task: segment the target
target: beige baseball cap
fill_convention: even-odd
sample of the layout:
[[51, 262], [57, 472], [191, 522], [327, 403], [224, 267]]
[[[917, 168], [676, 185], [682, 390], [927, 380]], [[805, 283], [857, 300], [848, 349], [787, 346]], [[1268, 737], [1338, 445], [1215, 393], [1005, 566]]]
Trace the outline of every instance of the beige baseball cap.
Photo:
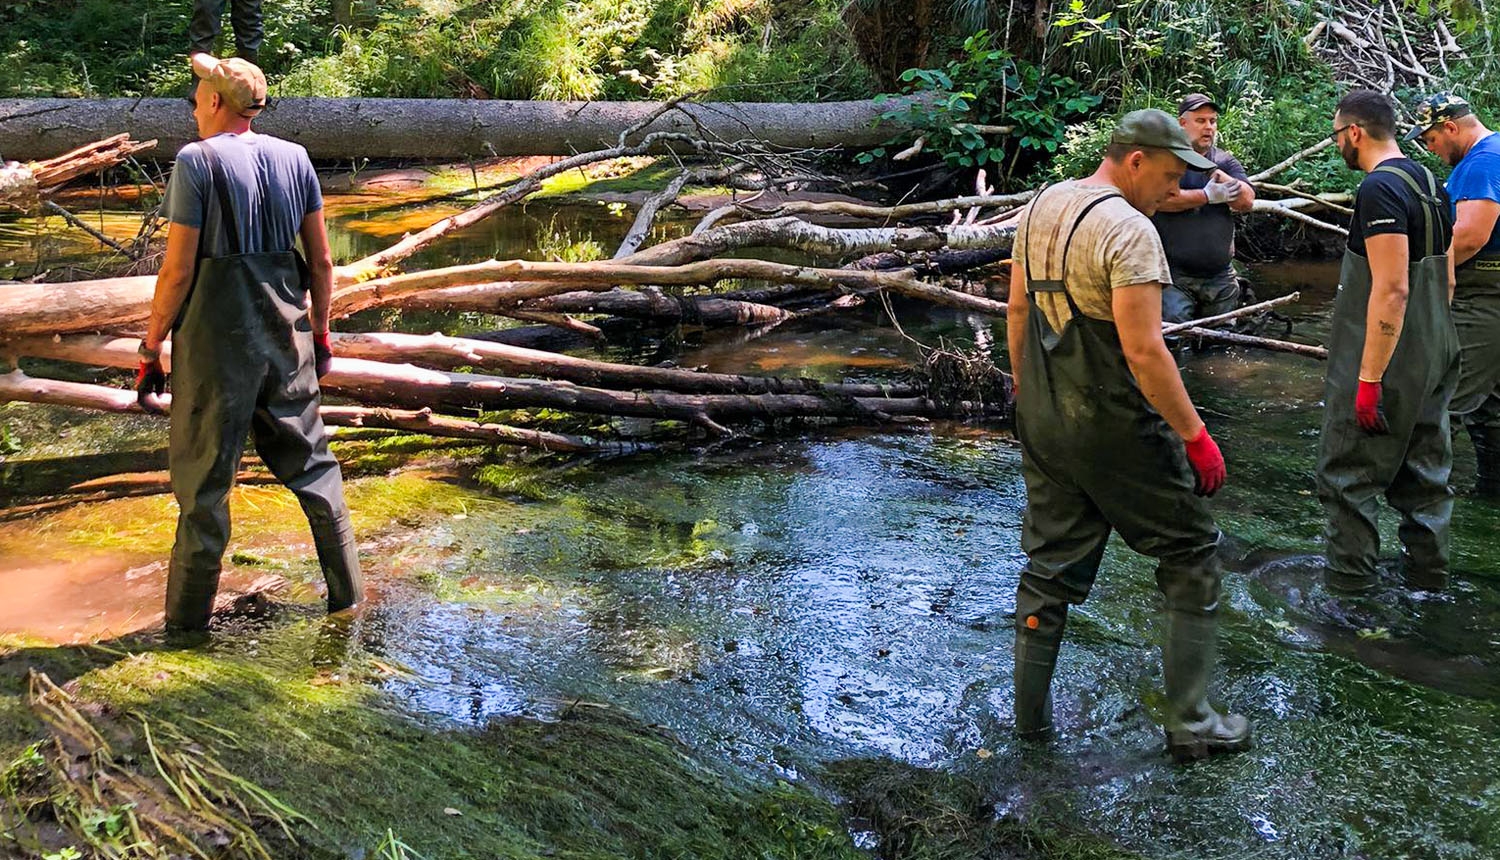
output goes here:
[[244, 116], [254, 116], [266, 106], [267, 84], [264, 74], [259, 67], [239, 57], [220, 59], [206, 53], [200, 52], [192, 55], [191, 61], [195, 76], [207, 82], [211, 88], [220, 95], [231, 109]]

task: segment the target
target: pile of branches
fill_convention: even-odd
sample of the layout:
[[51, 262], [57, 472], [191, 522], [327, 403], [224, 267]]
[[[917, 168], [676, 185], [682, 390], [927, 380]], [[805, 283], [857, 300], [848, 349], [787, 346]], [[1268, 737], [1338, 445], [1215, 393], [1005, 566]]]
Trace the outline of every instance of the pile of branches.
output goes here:
[[[774, 202], [777, 189], [841, 184], [813, 167], [822, 153], [777, 151], [753, 139], [731, 141], [679, 132], [640, 133], [675, 101], [620, 134], [617, 145], [546, 164], [467, 208], [362, 259], [337, 267], [331, 308], [334, 321], [375, 307], [478, 312], [513, 317], [593, 339], [604, 334], [591, 315], [661, 323], [748, 327], [756, 334], [794, 320], [844, 312], [875, 296], [903, 295], [990, 318], [1005, 314], [1004, 278], [965, 278], [983, 267], [1008, 264], [1016, 219], [1032, 192], [996, 196], [979, 174], [973, 196], [881, 207], [851, 200]], [[938, 416], [1008, 418], [1010, 385], [983, 353], [923, 350], [923, 365], [912, 384], [826, 383], [804, 378], [759, 377], [592, 361], [492, 339], [334, 332], [332, 371], [321, 381], [324, 391], [348, 405], [325, 405], [323, 416], [330, 425], [387, 428], [556, 451], [630, 453], [648, 445], [509, 426], [479, 419], [494, 411], [546, 409], [583, 416], [629, 417], [685, 425], [717, 438], [786, 418], [872, 423], [915, 422]], [[670, 143], [679, 170], [665, 187], [645, 201], [612, 260], [580, 263], [493, 259], [414, 272], [400, 271], [411, 256], [535, 193], [549, 177], [596, 162], [645, 154]], [[130, 369], [150, 308], [154, 277], [0, 286], [0, 399], [64, 405], [124, 413], [139, 411], [132, 391], [26, 375], [18, 366], [22, 357]], [[692, 184], [756, 189], [705, 215], [688, 236], [645, 246], [656, 215]], [[1339, 205], [1289, 189], [1288, 201], [1258, 201], [1257, 208], [1339, 230], [1298, 210], [1304, 205]], [[828, 262], [815, 266], [773, 262], [742, 255], [748, 249], [793, 250]], [[1303, 352], [1301, 345], [1236, 336], [1237, 343]], [[718, 293], [715, 286], [745, 280], [769, 283], [767, 288]], [[1260, 181], [1321, 148], [1320, 144], [1262, 173]], [[831, 218], [870, 226], [826, 226]], [[1194, 328], [1194, 336], [1219, 337], [1208, 329]]]
[[[343, 334], [337, 320], [376, 307], [483, 311], [599, 338], [601, 329], [578, 313], [658, 321], [765, 328], [858, 306], [866, 296], [894, 292], [987, 315], [1004, 314], [1004, 303], [922, 278], [948, 255], [969, 254], [975, 265], [1008, 257], [1013, 226], [994, 222], [993, 212], [1014, 212], [1030, 195], [982, 195], [889, 208], [842, 201], [761, 206], [759, 192], [838, 181], [815, 170], [818, 153], [777, 151], [754, 140], [729, 141], [674, 132], [640, 133], [660, 112], [621, 133], [617, 146], [556, 161], [377, 253], [337, 268], [333, 303], [335, 360], [322, 388], [352, 405], [324, 407], [329, 424], [392, 428], [554, 450], [628, 452], [643, 446], [480, 421], [481, 412], [544, 408], [583, 415], [646, 418], [686, 424], [717, 438], [780, 418], [903, 423], [951, 413], [1004, 419], [1006, 402], [937, 402], [916, 385], [826, 384], [811, 379], [743, 376], [592, 361], [487, 340], [379, 333]], [[419, 251], [533, 194], [550, 177], [591, 163], [657, 151], [665, 143], [673, 148], [679, 172], [644, 204], [612, 260], [584, 263], [493, 260], [402, 273], [401, 264]], [[126, 278], [0, 287], [0, 357], [14, 369], [0, 376], [0, 400], [42, 402], [121, 412], [137, 412], [132, 391], [30, 376], [19, 369], [20, 358], [43, 358], [91, 366], [133, 367], [136, 342], [148, 318], [154, 278]], [[759, 189], [758, 193], [710, 213], [690, 235], [643, 248], [657, 213], [695, 183]], [[788, 248], [834, 262], [820, 266], [783, 264], [740, 255], [746, 248]], [[715, 294], [712, 287], [741, 279], [771, 283], [767, 289]], [[832, 217], [869, 222], [869, 227], [833, 228], [816, 222]], [[914, 223], [956, 212], [953, 223]], [[674, 287], [703, 291], [694, 295], [668, 295]], [[880, 265], [851, 265], [880, 254]]]
[[1395, 0], [1328, 0], [1320, 5], [1326, 14], [1304, 38], [1305, 44], [1333, 67], [1339, 80], [1389, 93], [1401, 88], [1430, 89], [1451, 77], [1450, 62], [1467, 58], [1451, 31], [1440, 4], [1434, 4], [1424, 13], [1411, 4]]

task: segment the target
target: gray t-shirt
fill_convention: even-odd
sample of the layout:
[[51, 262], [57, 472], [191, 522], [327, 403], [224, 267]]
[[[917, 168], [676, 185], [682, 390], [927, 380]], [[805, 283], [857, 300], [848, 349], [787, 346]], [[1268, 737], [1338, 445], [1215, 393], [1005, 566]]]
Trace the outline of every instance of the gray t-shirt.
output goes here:
[[[303, 146], [267, 135], [248, 132], [243, 134], [223, 133], [209, 139], [227, 179], [229, 196], [234, 206], [241, 253], [286, 251], [292, 248], [304, 217], [323, 208], [322, 196], [314, 169]], [[203, 229], [201, 252], [208, 256], [222, 256], [233, 253], [211, 180], [211, 171], [201, 143], [189, 143], [179, 151], [168, 185], [161, 214], [173, 223]]]

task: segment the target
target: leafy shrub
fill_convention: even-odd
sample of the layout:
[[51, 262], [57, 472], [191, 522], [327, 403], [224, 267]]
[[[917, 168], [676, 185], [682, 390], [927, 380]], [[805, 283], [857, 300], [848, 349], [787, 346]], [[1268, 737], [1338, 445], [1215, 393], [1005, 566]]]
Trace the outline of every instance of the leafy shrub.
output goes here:
[[[1068, 119], [1084, 115], [1101, 102], [1100, 97], [1086, 91], [1075, 79], [1052, 72], [993, 47], [991, 34], [984, 30], [964, 40], [962, 55], [939, 69], [911, 69], [901, 75], [911, 97], [883, 114], [884, 118], [905, 123], [913, 131], [860, 157], [867, 163], [883, 156], [900, 143], [919, 136], [950, 165], [958, 167], [1004, 165], [1007, 179], [1025, 150], [1035, 155], [1056, 153], [1063, 142]], [[983, 127], [1004, 124], [1012, 129], [1005, 137]]]

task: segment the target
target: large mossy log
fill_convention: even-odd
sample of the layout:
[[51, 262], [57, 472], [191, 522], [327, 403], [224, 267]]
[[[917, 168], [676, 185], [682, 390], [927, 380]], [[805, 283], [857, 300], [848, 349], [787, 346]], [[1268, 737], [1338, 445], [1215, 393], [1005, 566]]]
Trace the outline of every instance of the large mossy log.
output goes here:
[[[458, 160], [506, 155], [568, 155], [615, 145], [622, 130], [635, 125], [662, 106], [651, 102], [573, 102], [439, 99], [283, 98], [275, 100], [256, 122], [257, 130], [300, 143], [313, 158], [328, 159], [403, 157]], [[137, 139], [155, 138], [159, 143], [144, 154], [169, 158], [195, 137], [189, 108], [181, 98], [47, 99], [0, 99], [0, 150], [9, 159], [37, 160], [54, 156], [110, 134], [128, 132]], [[863, 100], [819, 103], [682, 103], [647, 126], [643, 132], [677, 132], [708, 140], [756, 139], [768, 146], [785, 149], [858, 148], [879, 145], [895, 133], [895, 127], [880, 118], [892, 105]]]

